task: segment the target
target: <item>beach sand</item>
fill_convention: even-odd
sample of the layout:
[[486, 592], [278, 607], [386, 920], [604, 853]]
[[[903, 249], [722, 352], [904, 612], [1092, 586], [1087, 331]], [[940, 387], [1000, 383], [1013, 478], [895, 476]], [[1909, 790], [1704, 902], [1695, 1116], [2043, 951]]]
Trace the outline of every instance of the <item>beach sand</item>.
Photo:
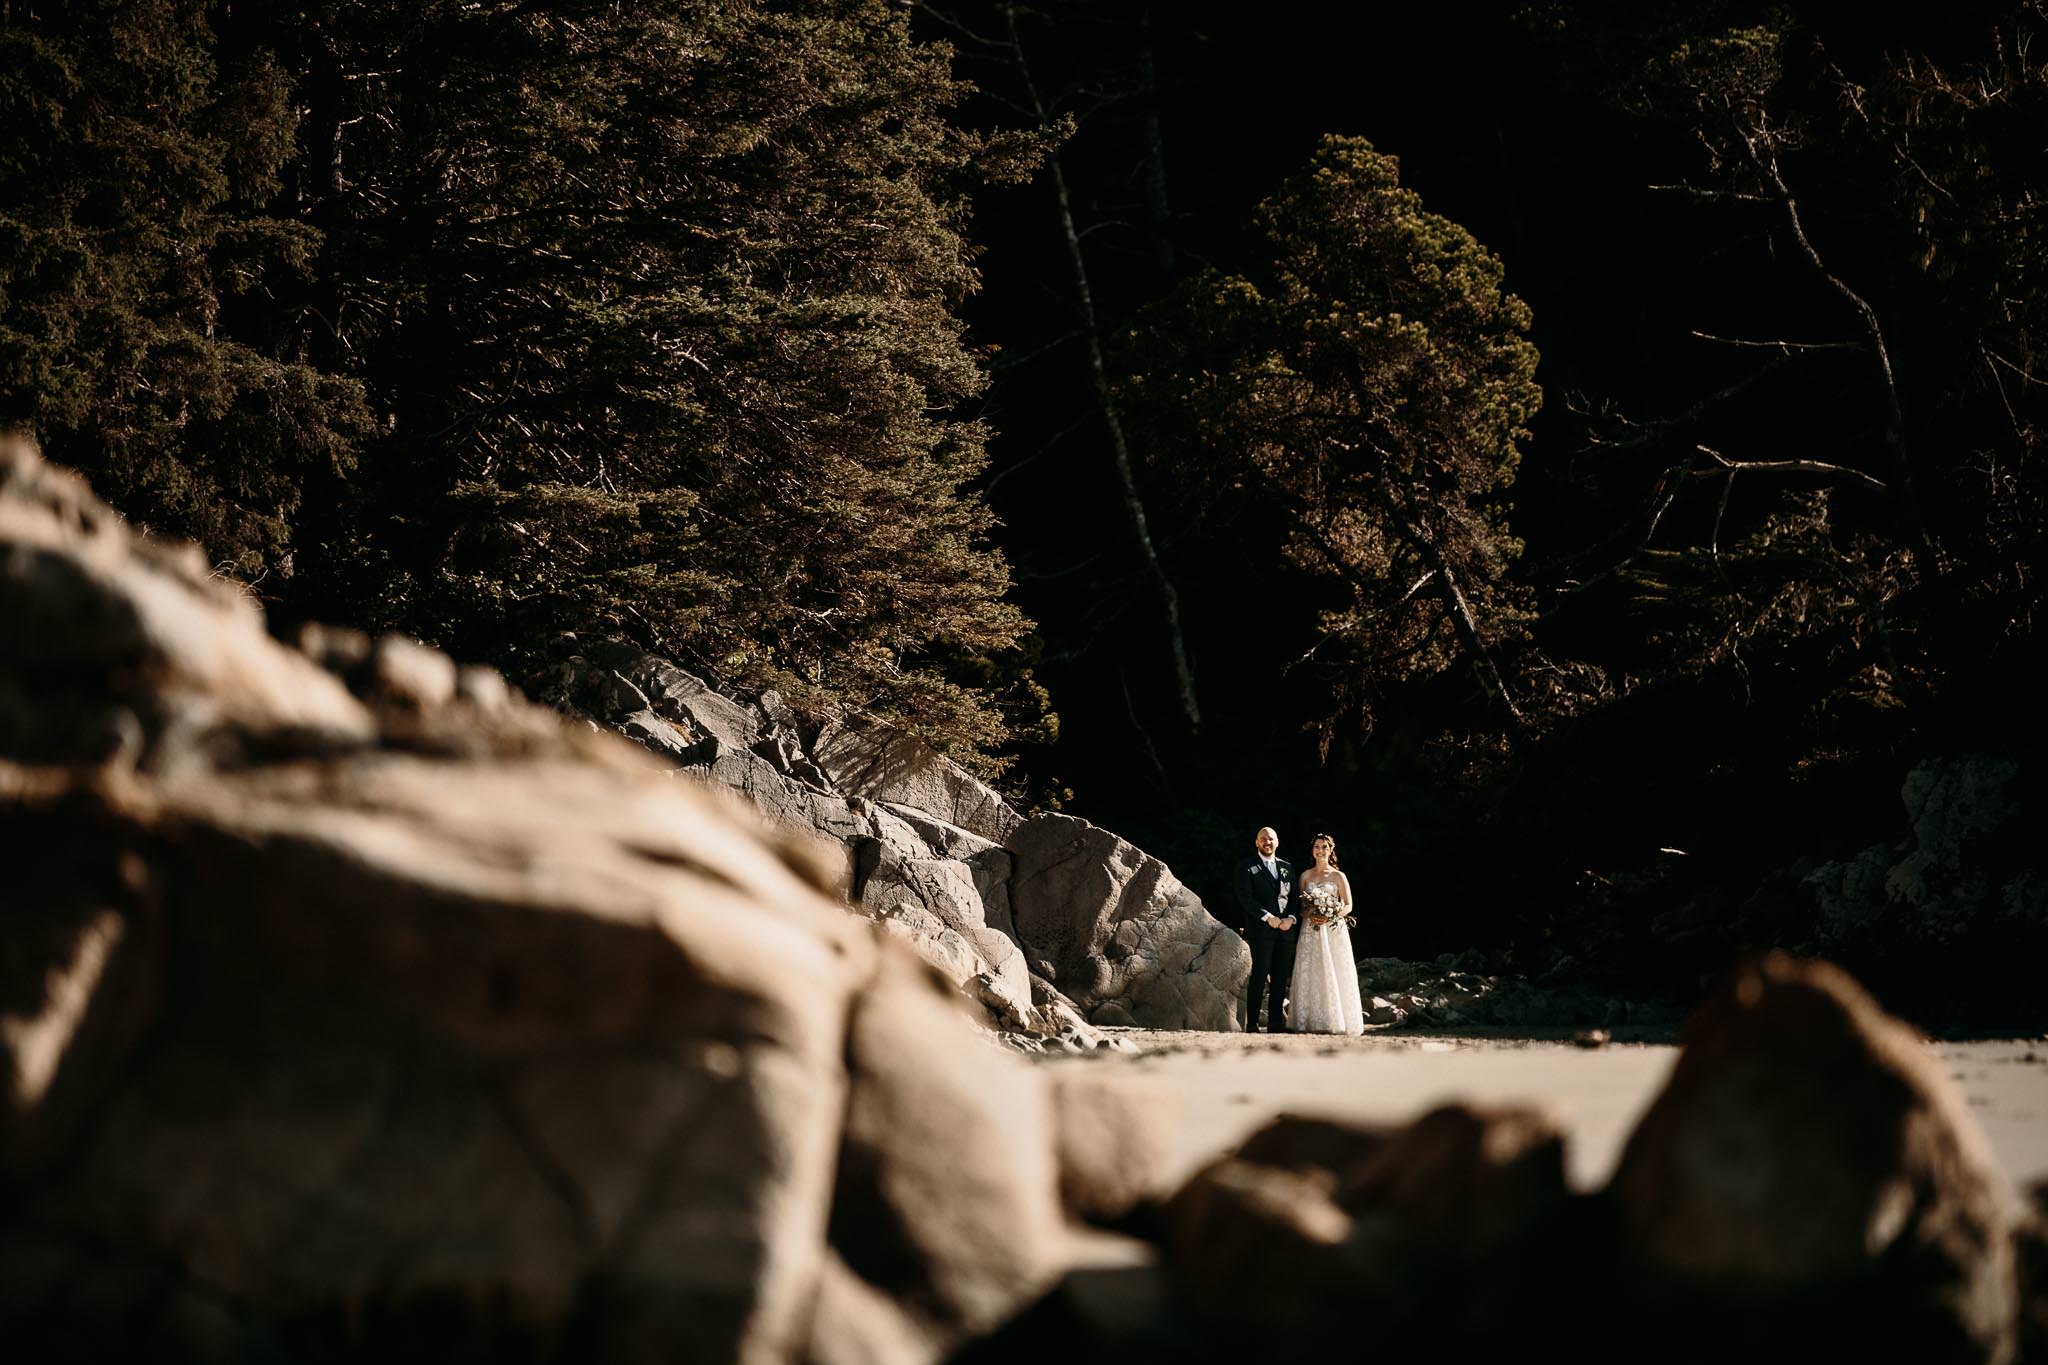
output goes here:
[[[1351, 1039], [1326, 1035], [1255, 1035], [1112, 1029], [1144, 1049], [1136, 1055], [1108, 1052], [1047, 1058], [1042, 1064], [1106, 1075], [1174, 1113], [1178, 1138], [1166, 1182], [1169, 1188], [1281, 1111], [1382, 1124], [1404, 1122], [1449, 1101], [1534, 1104], [1556, 1115], [1568, 1133], [1568, 1175], [1580, 1189], [1595, 1189], [1609, 1177], [1635, 1121], [1663, 1084], [1679, 1050], [1671, 1043], [1622, 1041], [1588, 1049], [1566, 1040], [1375, 1032]], [[1961, 1089], [2009, 1180], [2016, 1209], [2024, 1189], [2048, 1178], [2048, 1039], [1928, 1043]]]

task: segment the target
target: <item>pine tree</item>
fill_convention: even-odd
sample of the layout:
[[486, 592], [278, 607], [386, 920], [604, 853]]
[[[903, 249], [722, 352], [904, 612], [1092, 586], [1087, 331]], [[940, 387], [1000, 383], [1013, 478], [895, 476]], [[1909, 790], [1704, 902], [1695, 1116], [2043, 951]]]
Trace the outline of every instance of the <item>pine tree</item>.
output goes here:
[[877, 0], [789, 5], [687, 2], [620, 7], [588, 1], [547, 6], [450, 4], [316, 7], [309, 19], [322, 44], [277, 34], [276, 45], [302, 52], [316, 113], [335, 172], [321, 213], [341, 294], [337, 347], [358, 357], [389, 428], [366, 462], [366, 496], [328, 536], [336, 611], [413, 631], [465, 653], [513, 663], [559, 629], [621, 631], [729, 677], [768, 682], [896, 715], [944, 745], [971, 752], [998, 742], [1003, 724], [988, 695], [957, 680], [1023, 632], [983, 504], [965, 488], [983, 469], [983, 429], [954, 415], [984, 382], [953, 309], [976, 281], [963, 231], [970, 178], [1017, 169], [1017, 149], [964, 136], [945, 120], [959, 93], [942, 48], [912, 44], [902, 8]]
[[1528, 307], [1503, 289], [1502, 263], [1458, 225], [1425, 209], [1418, 194], [1399, 185], [1397, 163], [1357, 138], [1328, 137], [1312, 161], [1258, 212], [1260, 267], [1253, 278], [1209, 272], [1146, 312], [1132, 336], [1126, 398], [1143, 423], [1154, 466], [1210, 502], [1245, 493], [1275, 501], [1293, 522], [1285, 551], [1295, 566], [1337, 593], [1337, 604], [1322, 615], [1339, 688], [1366, 713], [1389, 686], [1465, 662], [1511, 712], [1519, 705], [1496, 651], [1523, 636], [1526, 597], [1508, 575], [1520, 546], [1506, 525], [1504, 499], [1539, 399]]
[[231, 70], [217, 65], [208, 5], [195, 0], [9, 4], [0, 23], [0, 421], [34, 432], [54, 457], [85, 470], [103, 494], [138, 520], [202, 541], [215, 558], [249, 579], [291, 573], [296, 518], [309, 486], [327, 486], [349, 469], [368, 420], [359, 385], [282, 355], [272, 344], [264, 298], [272, 286], [309, 270], [318, 235], [267, 211], [294, 140], [288, 83], [274, 63], [259, 55]]

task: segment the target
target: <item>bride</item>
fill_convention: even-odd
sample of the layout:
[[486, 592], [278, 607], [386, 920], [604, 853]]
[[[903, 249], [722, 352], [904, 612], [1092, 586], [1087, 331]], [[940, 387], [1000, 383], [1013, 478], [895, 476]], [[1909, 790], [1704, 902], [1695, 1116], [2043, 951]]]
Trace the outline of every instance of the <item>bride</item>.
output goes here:
[[[1297, 1032], [1362, 1034], [1364, 1021], [1360, 989], [1350, 937], [1352, 895], [1348, 878], [1338, 868], [1331, 836], [1318, 834], [1312, 845], [1313, 868], [1302, 873], [1298, 885], [1306, 923], [1296, 958], [1290, 993], [1290, 1027]], [[1330, 913], [1318, 913], [1319, 904]]]

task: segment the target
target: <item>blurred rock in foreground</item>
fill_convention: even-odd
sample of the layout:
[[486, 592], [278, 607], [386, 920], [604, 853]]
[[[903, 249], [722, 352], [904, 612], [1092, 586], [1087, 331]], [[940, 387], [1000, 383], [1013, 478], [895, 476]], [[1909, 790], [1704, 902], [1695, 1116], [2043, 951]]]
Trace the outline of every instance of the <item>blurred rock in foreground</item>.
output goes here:
[[1111, 1203], [1136, 1184], [1113, 1121], [1057, 1127], [1043, 1074], [987, 1044], [944, 979], [841, 906], [835, 851], [665, 768], [631, 746], [516, 699], [499, 679], [408, 641], [309, 629], [297, 651], [271, 640], [254, 605], [189, 549], [136, 535], [66, 474], [17, 444], [0, 450], [0, 867], [6, 868], [0, 1021], [8, 1071], [0, 1113], [0, 1335], [11, 1359], [932, 1360], [996, 1326], [1052, 1283], [1074, 1256], [1062, 1189]]
[[1152, 1262], [1128, 1268], [1081, 1268], [972, 1354], [979, 1361], [1055, 1354], [1066, 1362], [1341, 1356], [1469, 1360], [1555, 1355], [1574, 1360], [2003, 1362], [2036, 1358], [2048, 1317], [2047, 1239], [2038, 1216], [2015, 1227], [1982, 1135], [1922, 1042], [1833, 966], [1772, 955], [1747, 963], [1695, 1017], [1669, 1083], [1644, 1116], [1608, 1189], [1576, 1195], [1565, 1184], [1565, 1135], [1537, 1111], [1446, 1106], [1399, 1127], [1368, 1129], [1326, 1119], [1281, 1117], [1199, 1172], [1166, 1202], [1129, 1221], [1156, 1244]]
[[[1680, 1062], [1627, 1145], [1611, 1189], [1620, 1260], [1632, 1291], [1667, 1335], [1667, 1353], [1742, 1353], [1803, 1337], [1811, 1347], [1930, 1361], [2003, 1359], [2011, 1350], [2016, 1308], [2012, 1238], [2003, 1210], [2001, 1176], [1980, 1130], [1918, 1035], [1883, 1012], [1844, 972], [1773, 954], [1740, 969], [1689, 1023]], [[1812, 1330], [1822, 1321], [1842, 1324], [1825, 1333]]]

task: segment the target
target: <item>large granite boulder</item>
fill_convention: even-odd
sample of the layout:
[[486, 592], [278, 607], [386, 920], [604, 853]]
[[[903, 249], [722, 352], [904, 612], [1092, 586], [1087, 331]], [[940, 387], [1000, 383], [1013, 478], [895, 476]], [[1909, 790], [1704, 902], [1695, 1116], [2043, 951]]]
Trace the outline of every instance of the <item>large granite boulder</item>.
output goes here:
[[0, 451], [0, 866], [7, 867], [7, 950], [0, 958], [0, 1173], [0, 1336], [17, 1359], [535, 1359], [936, 1360], [1037, 1296], [1073, 1260], [1062, 1203], [1080, 1137], [1054, 1128], [1044, 1075], [987, 1043], [945, 981], [838, 902], [839, 852], [548, 710], [414, 643], [313, 629], [297, 651], [269, 639], [253, 606], [191, 554], [133, 534], [68, 477], [18, 445]]
[[1239, 935], [1209, 915], [1199, 898], [1181, 884], [1166, 865], [1113, 834], [1074, 817], [1050, 814], [1033, 817], [1011, 833], [1007, 846], [1017, 861], [1010, 889], [1011, 912], [1028, 960], [1094, 1022], [1174, 1029], [1235, 1030], [1241, 1027], [1250, 953]]
[[1688, 1025], [1685, 1048], [1668, 1082], [1632, 1135], [1610, 1189], [1623, 1268], [1643, 1323], [1658, 1334], [1655, 1353], [1721, 1359], [1725, 1352], [1807, 1345], [1846, 1357], [1994, 1361], [2010, 1355], [2015, 1309], [2014, 1269], [2001, 1177], [1978, 1127], [1920, 1039], [1833, 966], [1773, 954], [1744, 965]]

